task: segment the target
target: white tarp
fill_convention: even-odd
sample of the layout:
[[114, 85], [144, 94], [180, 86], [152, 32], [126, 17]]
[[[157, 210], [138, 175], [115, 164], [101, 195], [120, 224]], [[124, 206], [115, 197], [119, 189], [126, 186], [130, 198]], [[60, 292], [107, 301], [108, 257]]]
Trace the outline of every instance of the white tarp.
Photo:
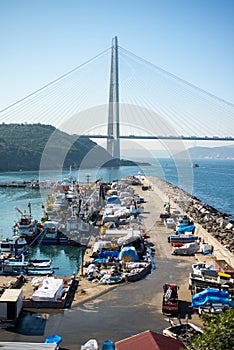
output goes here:
[[93, 248], [93, 252], [102, 251], [103, 248], [111, 248], [112, 242], [110, 241], [97, 241], [96, 243], [95, 241]]
[[32, 298], [33, 301], [55, 301], [61, 297], [63, 293], [63, 286], [64, 284], [63, 279], [57, 279], [53, 277], [46, 277], [43, 281], [42, 285], [33, 293]]

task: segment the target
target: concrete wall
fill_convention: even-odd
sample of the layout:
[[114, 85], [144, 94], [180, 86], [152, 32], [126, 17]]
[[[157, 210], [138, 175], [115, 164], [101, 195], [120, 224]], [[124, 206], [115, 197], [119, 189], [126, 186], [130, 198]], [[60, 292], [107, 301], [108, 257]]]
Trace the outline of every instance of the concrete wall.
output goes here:
[[209, 243], [214, 247], [214, 250], [213, 254], [217, 260], [225, 260], [229, 266], [230, 265], [233, 269], [234, 267], [234, 255], [220, 243], [198, 223], [195, 223], [196, 229], [196, 234]]

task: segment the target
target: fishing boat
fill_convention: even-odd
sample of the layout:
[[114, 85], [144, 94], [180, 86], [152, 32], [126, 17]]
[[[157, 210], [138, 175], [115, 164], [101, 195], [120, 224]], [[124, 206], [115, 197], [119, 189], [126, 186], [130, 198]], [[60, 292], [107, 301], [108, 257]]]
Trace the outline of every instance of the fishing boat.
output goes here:
[[30, 266], [35, 267], [50, 267], [52, 263], [52, 259], [29, 259], [28, 262]]
[[182, 341], [185, 343], [190, 343], [191, 340], [196, 336], [203, 333], [202, 329], [194, 324], [189, 322], [182, 323], [175, 325], [170, 319], [171, 325], [171, 326], [163, 330], [163, 334], [172, 338], [181, 340]]
[[27, 242], [25, 238], [17, 235], [16, 235], [9, 238], [4, 238], [0, 239], [0, 251], [2, 254], [6, 253], [10, 254], [15, 253], [17, 254], [17, 251], [24, 249], [27, 245]]
[[199, 165], [198, 163], [192, 163], [192, 168], [196, 168], [200, 166]]
[[36, 238], [36, 242], [40, 244], [40, 243], [45, 244], [60, 244], [58, 245], [64, 244], [68, 244], [68, 237], [67, 237], [61, 233], [58, 229], [59, 224], [55, 221], [45, 221], [43, 226], [43, 230], [41, 232]]
[[0, 265], [0, 274], [3, 275], [12, 275], [29, 274], [44, 275], [53, 273], [53, 270], [51, 266], [52, 262], [53, 261], [49, 259], [39, 260], [25, 260], [23, 254], [21, 260], [17, 259], [14, 258], [1, 260]]
[[53, 274], [54, 274], [54, 270], [53, 268], [37, 267], [29, 267], [25, 268], [25, 274], [29, 275], [33, 275], [37, 276], [35, 275], [45, 276], [49, 276]]
[[173, 242], [180, 243], [187, 243], [196, 242], [194, 241], [198, 240], [198, 236], [195, 235], [191, 233], [187, 233], [185, 234], [180, 234], [182, 235], [176, 234], [175, 234], [168, 236], [168, 243], [175, 243]]
[[128, 282], [134, 282], [140, 280], [144, 278], [150, 273], [151, 273], [152, 267], [151, 261], [147, 261], [149, 262], [132, 262], [126, 263], [125, 268], [125, 269], [129, 270], [129, 272], [125, 272], [124, 275], [125, 280]]
[[52, 259], [30, 259], [32, 260], [28, 260], [28, 265], [25, 269], [26, 274], [29, 275], [52, 275], [54, 272], [54, 268], [50, 266], [52, 265]]
[[177, 218], [176, 227], [176, 232], [180, 234], [181, 233], [190, 232], [194, 233], [195, 229], [195, 226], [193, 221], [189, 219], [190, 218], [186, 215], [182, 216], [180, 216]]
[[60, 230], [68, 237], [69, 241], [68, 243], [72, 245], [85, 246], [87, 246], [89, 242], [93, 230], [93, 226], [91, 223], [82, 221], [80, 218], [74, 217], [69, 217], [71, 218], [67, 218], [65, 230], [63, 227], [59, 226]]
[[174, 247], [172, 253], [174, 255], [189, 255], [189, 256], [193, 255], [199, 251], [200, 247], [196, 242], [191, 242], [193, 243], [187, 243], [180, 247]]
[[14, 235], [17, 235], [25, 238], [28, 244], [29, 243], [36, 237], [36, 236], [40, 231], [40, 225], [37, 221], [33, 219], [31, 211], [31, 203], [28, 203], [28, 212], [25, 210], [23, 213], [20, 209], [16, 207], [15, 209], [19, 212], [21, 216], [20, 218], [15, 224], [12, 229], [13, 229]]

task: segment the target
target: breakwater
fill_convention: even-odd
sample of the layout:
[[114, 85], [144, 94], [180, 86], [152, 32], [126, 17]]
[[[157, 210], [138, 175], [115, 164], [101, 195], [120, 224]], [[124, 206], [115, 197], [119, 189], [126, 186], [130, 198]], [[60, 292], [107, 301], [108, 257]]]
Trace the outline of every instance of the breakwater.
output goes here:
[[213, 245], [214, 249], [214, 255], [219, 259], [225, 259], [230, 266], [234, 267], [234, 242], [233, 238], [234, 230], [234, 222], [229, 219], [228, 215], [219, 211], [205, 203], [204, 203], [197, 198], [188, 193], [182, 189], [164, 180], [152, 177], [149, 178], [149, 179], [154, 189], [162, 199], [164, 202], [169, 201], [174, 209], [182, 211], [182, 214], [186, 214], [195, 222], [197, 229], [196, 233], [206, 241]]
[[5, 188], [4, 187], [8, 188], [6, 187], [17, 188], [23, 188], [28, 187], [30, 186], [30, 182], [18, 181], [9, 181], [7, 182], [2, 182], [0, 183], [0, 187], [1, 187]]

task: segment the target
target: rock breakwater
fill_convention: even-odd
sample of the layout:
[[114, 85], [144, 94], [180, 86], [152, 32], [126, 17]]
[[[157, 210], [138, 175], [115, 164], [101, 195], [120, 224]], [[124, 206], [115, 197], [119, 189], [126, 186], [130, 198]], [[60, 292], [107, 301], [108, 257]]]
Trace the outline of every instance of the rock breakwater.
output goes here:
[[205, 203], [204, 203], [194, 196], [193, 196], [182, 189], [176, 186], [161, 179], [156, 179], [152, 181], [158, 186], [164, 195], [164, 199], [171, 201], [186, 214], [197, 223], [201, 225], [205, 230], [221, 244], [233, 254], [234, 254], [234, 241], [233, 237], [234, 233], [234, 221], [229, 219], [229, 215], [221, 212], [220, 211]]

